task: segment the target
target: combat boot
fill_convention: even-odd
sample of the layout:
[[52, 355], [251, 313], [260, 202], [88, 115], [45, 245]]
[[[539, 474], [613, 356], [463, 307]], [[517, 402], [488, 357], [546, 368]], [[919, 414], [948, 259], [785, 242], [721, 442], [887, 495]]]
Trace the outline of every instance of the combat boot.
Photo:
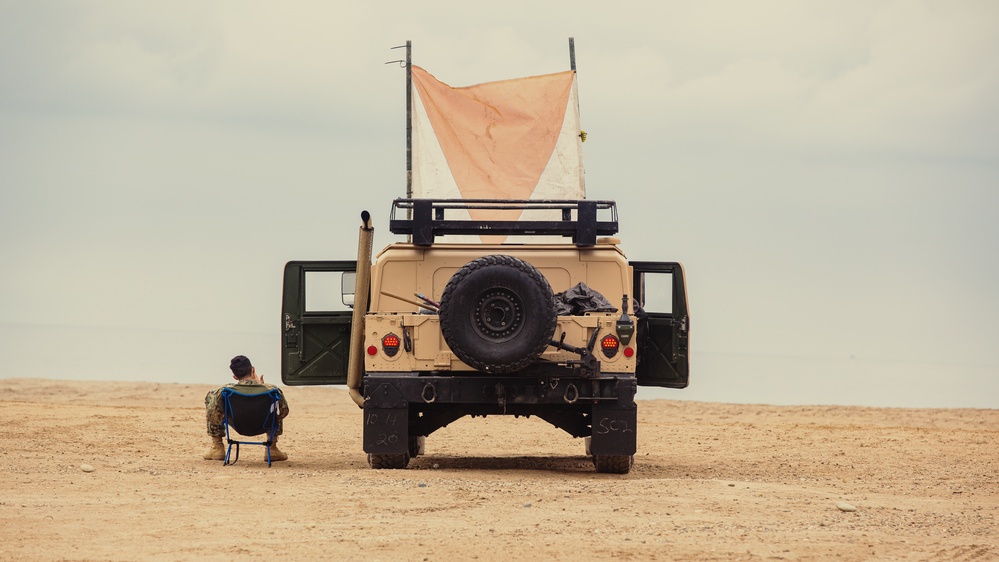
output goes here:
[[270, 447], [270, 456], [271, 462], [284, 461], [288, 460], [288, 455], [277, 448], [277, 436], [275, 436]]
[[206, 460], [224, 460], [225, 458], [226, 450], [223, 443], [223, 436], [212, 436], [212, 446], [204, 453], [203, 458]]

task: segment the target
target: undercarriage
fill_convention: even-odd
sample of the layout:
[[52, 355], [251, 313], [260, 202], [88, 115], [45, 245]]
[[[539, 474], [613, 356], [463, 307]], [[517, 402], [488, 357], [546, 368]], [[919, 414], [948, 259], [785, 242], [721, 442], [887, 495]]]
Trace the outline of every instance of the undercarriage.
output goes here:
[[363, 446], [372, 465], [381, 468], [402, 468], [421, 451], [424, 438], [462, 417], [495, 415], [536, 416], [574, 437], [587, 439], [587, 453], [592, 455], [598, 470], [606, 472], [626, 472], [636, 448], [637, 406], [633, 400], [638, 385], [634, 376], [577, 377], [531, 376], [422, 375], [415, 373], [369, 373], [364, 377]]

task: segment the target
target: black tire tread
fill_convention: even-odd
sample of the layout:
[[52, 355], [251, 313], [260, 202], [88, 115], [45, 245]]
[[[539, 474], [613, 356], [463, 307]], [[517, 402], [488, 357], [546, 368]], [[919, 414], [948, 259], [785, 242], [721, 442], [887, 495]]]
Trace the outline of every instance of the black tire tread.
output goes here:
[[410, 459], [409, 453], [404, 453], [400, 454], [368, 454], [368, 463], [372, 469], [403, 469], [408, 466]]
[[[443, 308], [456, 288], [470, 275], [481, 268], [489, 266], [502, 266], [516, 269], [529, 277], [533, 282], [546, 289], [548, 293], [552, 294], [550, 286], [546, 278], [533, 266], [528, 262], [512, 256], [499, 254], [480, 257], [470, 262], [458, 270], [450, 279], [444, 289], [441, 300]], [[497, 365], [487, 365], [477, 360], [462, 349], [455, 349], [453, 329], [450, 323], [441, 321], [441, 329], [443, 338], [462, 360], [474, 368], [493, 373], [510, 373], [520, 370], [534, 362], [549, 345], [550, 340], [540, 341], [533, 350], [523, 358], [518, 361]], [[557, 325], [558, 317], [553, 313], [545, 316], [544, 333], [553, 334]], [[554, 303], [551, 310], [554, 311]]]
[[630, 470], [633, 464], [634, 455], [593, 455], [593, 462], [598, 473], [627, 474]]

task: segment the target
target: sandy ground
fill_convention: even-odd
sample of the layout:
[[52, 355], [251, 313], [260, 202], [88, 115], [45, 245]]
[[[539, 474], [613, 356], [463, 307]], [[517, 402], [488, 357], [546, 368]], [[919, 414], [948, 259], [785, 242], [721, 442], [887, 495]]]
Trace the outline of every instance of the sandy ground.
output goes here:
[[[0, 560], [210, 559], [465, 560], [999, 560], [999, 411], [747, 406], [655, 400], [639, 403], [639, 450], [632, 473], [622, 476], [595, 474], [578, 441], [536, 419], [493, 417], [461, 420], [427, 438], [427, 454], [411, 462], [409, 470], [370, 470], [360, 447], [361, 413], [341, 390], [330, 388], [287, 388], [291, 410], [282, 447], [291, 458], [268, 469], [260, 449], [245, 449], [236, 466], [200, 460], [205, 447], [203, 398], [210, 386], [0, 379], [0, 445], [3, 455], [0, 500]], [[856, 511], [841, 511], [840, 502], [851, 504]]]

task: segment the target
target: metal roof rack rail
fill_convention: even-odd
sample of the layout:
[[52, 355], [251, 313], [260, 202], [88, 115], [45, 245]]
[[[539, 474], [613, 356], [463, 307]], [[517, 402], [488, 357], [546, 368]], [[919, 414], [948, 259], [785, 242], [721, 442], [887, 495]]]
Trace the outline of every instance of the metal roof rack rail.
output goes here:
[[[512, 200], [490, 199], [414, 199], [400, 198], [393, 201], [389, 224], [390, 231], [395, 234], [411, 235], [413, 243], [418, 246], [432, 246], [437, 236], [450, 235], [500, 235], [557, 236], [570, 237], [576, 246], [595, 246], [597, 236], [609, 236], [618, 233], [618, 220], [616, 202], [604, 200]], [[520, 211], [515, 219], [496, 218], [481, 220], [454, 217], [462, 209], [461, 217], [470, 217], [475, 210], [504, 211]], [[396, 218], [397, 210], [405, 211], [405, 218]], [[532, 216], [542, 215], [542, 220], [532, 220]], [[552, 220], [553, 214], [561, 218]], [[558, 214], [545, 211], [558, 211]]]

